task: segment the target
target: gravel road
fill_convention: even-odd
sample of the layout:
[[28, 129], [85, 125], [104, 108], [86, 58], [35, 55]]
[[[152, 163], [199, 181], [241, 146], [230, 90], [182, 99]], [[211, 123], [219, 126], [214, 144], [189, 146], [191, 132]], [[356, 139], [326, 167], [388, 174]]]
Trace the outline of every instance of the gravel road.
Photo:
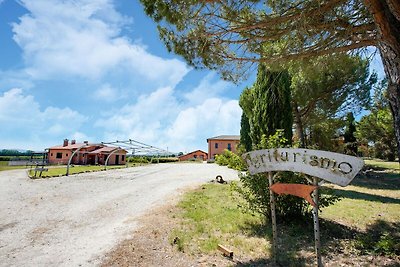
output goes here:
[[26, 170], [17, 170], [0, 172], [0, 266], [92, 266], [100, 263], [103, 255], [120, 241], [126, 238], [137, 226], [137, 218], [154, 207], [181, 193], [183, 188], [212, 180], [218, 175], [222, 175], [224, 179], [229, 180], [237, 179], [237, 172], [214, 164], [181, 163], [183, 164], [159, 164], [116, 170], [81, 174], [49, 179], [32, 180], [27, 177]]

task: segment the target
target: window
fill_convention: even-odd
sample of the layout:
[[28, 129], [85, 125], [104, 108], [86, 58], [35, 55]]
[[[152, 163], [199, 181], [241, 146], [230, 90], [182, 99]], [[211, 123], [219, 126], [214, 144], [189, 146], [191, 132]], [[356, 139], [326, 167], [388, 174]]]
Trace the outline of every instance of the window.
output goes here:
[[124, 161], [125, 159], [125, 155], [122, 155], [121, 160]]
[[53, 153], [51, 153], [51, 158], [53, 155]]
[[66, 154], [66, 157], [68, 157], [68, 154]]
[[232, 144], [228, 143], [227, 148], [230, 152], [231, 150], [231, 145]]
[[56, 157], [57, 159], [61, 159], [62, 157], [62, 152], [57, 152]]
[[218, 143], [215, 143], [215, 149], [218, 149]]

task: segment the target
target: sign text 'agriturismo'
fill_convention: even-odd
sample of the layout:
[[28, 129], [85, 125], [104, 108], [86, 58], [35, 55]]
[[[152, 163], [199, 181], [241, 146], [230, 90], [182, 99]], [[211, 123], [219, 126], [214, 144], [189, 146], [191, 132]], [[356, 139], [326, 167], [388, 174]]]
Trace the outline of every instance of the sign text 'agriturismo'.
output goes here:
[[275, 171], [291, 171], [304, 173], [330, 182], [342, 186], [347, 186], [361, 169], [364, 164], [363, 160], [355, 157], [331, 152], [307, 149], [285, 148], [278, 148], [276, 149], [272, 149], [258, 150], [247, 153], [244, 156], [251, 174]]

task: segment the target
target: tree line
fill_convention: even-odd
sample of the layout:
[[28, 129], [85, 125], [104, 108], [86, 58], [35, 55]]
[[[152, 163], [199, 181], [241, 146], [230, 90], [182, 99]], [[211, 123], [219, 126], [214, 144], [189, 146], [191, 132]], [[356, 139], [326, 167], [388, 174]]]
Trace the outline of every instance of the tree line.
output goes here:
[[[206, 68], [218, 70], [223, 78], [235, 81], [246, 78], [246, 74], [252, 71], [255, 65], [262, 63], [270, 69], [286, 71], [296, 67], [307, 73], [302, 64], [314, 58], [314, 64], [320, 64], [317, 60], [325, 60], [326, 55], [346, 56], [350, 53], [361, 55], [367, 47], [376, 47], [382, 59], [387, 81], [387, 105], [392, 117], [392, 125], [397, 147], [397, 155], [400, 155], [400, 0], [270, 0], [265, 1], [249, 0], [206, 1], [202, 0], [141, 0], [145, 11], [158, 25], [159, 33], [168, 50], [180, 55], [191, 65], [198, 68]], [[310, 141], [300, 134], [310, 132], [309, 138], [314, 140], [324, 138], [325, 129], [332, 129], [331, 125], [336, 124], [336, 120], [321, 121], [321, 117], [335, 111], [336, 107], [328, 99], [339, 100], [347, 95], [321, 91], [320, 97], [305, 105], [304, 101], [310, 93], [314, 94], [313, 84], [309, 84], [307, 79], [292, 79], [293, 86], [304, 85], [311, 90], [293, 91], [294, 99], [300, 101], [292, 103], [295, 112], [296, 130], [303, 145]], [[321, 76], [320, 81], [325, 83], [330, 77], [332, 82], [325, 84], [334, 86], [336, 80], [334, 76], [328, 77]], [[355, 101], [357, 94], [363, 95], [363, 87], [352, 87]], [[312, 126], [311, 121], [321, 122], [320, 127]], [[317, 142], [323, 143], [324, 139]], [[315, 110], [311, 114], [309, 110]]]
[[0, 151], [0, 156], [30, 156], [34, 154], [34, 151], [31, 150], [21, 151], [13, 149], [3, 149], [1, 150]]
[[[273, 135], [280, 129], [288, 145], [332, 151], [356, 156], [375, 157], [394, 162], [396, 155], [396, 142], [392, 119], [387, 96], [387, 80], [378, 81], [375, 73], [369, 74], [368, 61], [357, 56], [345, 56], [328, 56], [312, 60], [305, 64], [292, 66], [286, 71], [271, 71], [262, 64], [258, 67], [257, 79], [253, 86], [243, 90], [239, 103], [243, 111], [241, 122], [241, 144], [243, 152], [262, 148], [266, 139]], [[355, 121], [354, 115], [362, 110], [365, 114], [359, 122]], [[375, 95], [370, 95], [371, 90]]]

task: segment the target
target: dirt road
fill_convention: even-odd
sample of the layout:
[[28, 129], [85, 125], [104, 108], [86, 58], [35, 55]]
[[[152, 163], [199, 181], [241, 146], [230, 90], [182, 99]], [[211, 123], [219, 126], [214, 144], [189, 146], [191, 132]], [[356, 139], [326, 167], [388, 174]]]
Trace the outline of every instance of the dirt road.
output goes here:
[[145, 212], [154, 207], [181, 193], [183, 188], [212, 180], [218, 175], [222, 175], [226, 180], [237, 179], [237, 172], [224, 167], [220, 167], [214, 164], [161, 164], [101, 172], [89, 173], [49, 179], [31, 180], [27, 177], [25, 170], [17, 170], [0, 172], [0, 266], [91, 266], [100, 264], [103, 254], [123, 239], [137, 227], [137, 218]]

